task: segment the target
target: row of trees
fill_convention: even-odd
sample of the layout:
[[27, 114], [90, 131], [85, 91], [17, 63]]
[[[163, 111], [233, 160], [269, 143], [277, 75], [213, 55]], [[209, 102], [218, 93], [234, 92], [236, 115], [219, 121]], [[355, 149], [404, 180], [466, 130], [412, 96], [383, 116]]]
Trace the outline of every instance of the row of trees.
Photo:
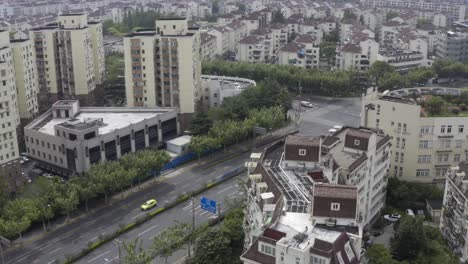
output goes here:
[[425, 207], [425, 200], [437, 200], [443, 198], [443, 191], [435, 186], [413, 182], [402, 181], [394, 177], [390, 177], [388, 180], [387, 193], [386, 200], [387, 206], [403, 210], [407, 208], [420, 207]]
[[237, 76], [252, 79], [258, 82], [265, 80], [272, 80], [294, 92], [299, 92], [300, 90], [304, 93], [308, 93], [329, 96], [354, 96], [360, 94], [360, 83], [356, 73], [352, 71], [324, 71], [313, 69], [305, 69], [288, 65], [264, 64], [252, 64], [244, 62], [230, 62], [214, 60], [205, 62], [202, 67], [204, 74], [211, 74], [233, 76]]
[[234, 199], [227, 202], [229, 210], [225, 215], [221, 225], [211, 228], [205, 225], [193, 229], [191, 224], [179, 222], [163, 231], [154, 238], [152, 244], [148, 249], [144, 249], [142, 245], [142, 241], [138, 239], [128, 242], [123, 242], [122, 248], [125, 254], [124, 258], [124, 263], [133, 264], [149, 263], [156, 258], [164, 259], [165, 263], [168, 263], [168, 259], [177, 251], [183, 249], [190, 250], [192, 242], [195, 241], [195, 250], [193, 256], [188, 262], [194, 264], [210, 264], [225, 263], [227, 264], [240, 263], [239, 257], [243, 249], [244, 234], [242, 224], [244, 215], [243, 211], [244, 199]]
[[88, 200], [104, 195], [106, 204], [109, 195], [122, 190], [131, 186], [136, 182], [146, 179], [152, 173], [158, 172], [170, 158], [166, 152], [162, 151], [148, 149], [126, 155], [119, 161], [106, 161], [93, 165], [89, 171], [84, 175], [72, 178], [68, 181], [64, 181], [57, 177], [51, 180], [41, 177], [20, 191], [17, 199], [8, 201], [0, 211], [0, 235], [11, 238], [17, 235], [21, 237], [21, 233], [28, 229], [32, 223], [43, 221], [44, 231], [46, 228], [46, 220], [52, 219], [54, 216], [63, 215], [69, 216], [71, 212], [77, 209], [81, 202], [88, 211]]
[[216, 149], [222, 146], [226, 147], [227, 146], [238, 142], [252, 135], [254, 126], [258, 126], [266, 128], [270, 131], [282, 127], [286, 121], [284, 112], [282, 108], [278, 106], [258, 109], [252, 109], [248, 117], [241, 121], [231, 119], [215, 121], [209, 131], [207, 135], [199, 135], [192, 137], [190, 144], [190, 149], [200, 157], [205, 152], [210, 149]]
[[416, 218], [406, 216], [400, 222], [395, 225], [395, 235], [391, 242], [391, 251], [387, 249], [381, 244], [376, 244], [370, 247], [366, 254], [369, 264], [436, 264], [440, 263], [453, 264], [459, 263], [444, 239], [438, 229], [433, 227], [423, 225], [423, 219], [418, 217]]

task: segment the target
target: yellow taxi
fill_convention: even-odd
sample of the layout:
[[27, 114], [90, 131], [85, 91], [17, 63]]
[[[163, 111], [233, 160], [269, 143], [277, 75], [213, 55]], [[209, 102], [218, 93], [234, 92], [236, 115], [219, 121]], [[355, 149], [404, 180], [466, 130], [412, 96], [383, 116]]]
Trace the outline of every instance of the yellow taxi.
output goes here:
[[147, 201], [142, 205], [141, 204], [141, 209], [144, 211], [152, 208], [156, 206], [157, 205], [157, 201], [155, 199], [151, 199]]

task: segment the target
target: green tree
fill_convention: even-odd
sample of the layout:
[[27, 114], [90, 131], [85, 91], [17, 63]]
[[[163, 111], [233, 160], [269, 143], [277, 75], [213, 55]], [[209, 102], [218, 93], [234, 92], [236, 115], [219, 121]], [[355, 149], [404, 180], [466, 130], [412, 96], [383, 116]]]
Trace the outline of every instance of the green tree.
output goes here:
[[182, 248], [184, 244], [186, 244], [190, 236], [190, 229], [191, 225], [184, 223], [179, 223], [165, 230], [155, 237], [153, 241], [152, 250], [154, 255], [161, 258], [165, 259], [165, 263], [167, 264], [168, 258], [176, 251]]
[[328, 34], [324, 34], [323, 38], [325, 42], [329, 42], [336, 43], [340, 41], [340, 34], [338, 30], [336, 29], [334, 30], [333, 30], [329, 33]]
[[272, 17], [271, 22], [274, 23], [285, 23], [285, 18], [282, 12], [280, 11], [282, 10], [274, 10], [272, 14]]
[[387, 63], [388, 62], [381, 61], [377, 61], [373, 63], [369, 69], [368, 73], [371, 78], [375, 83], [379, 83], [380, 78], [381, 78], [386, 74], [390, 73], [394, 73], [394, 67]]
[[410, 261], [416, 259], [420, 253], [427, 247], [427, 241], [425, 233], [423, 227], [423, 219], [418, 217], [404, 217], [397, 226], [394, 237], [392, 241], [392, 250], [398, 253], [402, 258]]
[[398, 16], [399, 14], [397, 12], [393, 11], [390, 11], [386, 13], [386, 21], [388, 21]]
[[328, 42], [322, 42], [320, 45], [320, 55], [322, 58], [326, 58], [327, 60], [328, 65], [332, 65], [332, 63], [335, 59], [336, 55], [336, 43]]
[[209, 117], [207, 113], [207, 112], [202, 111], [195, 114], [195, 116], [192, 121], [191, 124], [191, 130], [192, 134], [196, 135], [203, 134], [207, 133], [212, 125], [212, 121]]
[[351, 19], [355, 20], [357, 19], [357, 15], [354, 13], [353, 13], [351, 9], [345, 9], [343, 17], [343, 20], [347, 20]]
[[143, 245], [142, 244], [143, 241], [139, 238], [138, 237], [128, 243], [127, 244], [124, 240], [121, 245], [119, 243], [119, 250], [123, 250], [126, 253], [124, 258], [123, 259], [125, 264], [138, 264], [151, 263], [152, 257], [150, 252], [144, 249]]
[[428, 113], [433, 116], [441, 113], [445, 102], [441, 97], [437, 96], [434, 96], [425, 103], [425, 107]]
[[368, 264], [393, 264], [400, 263], [397, 261], [392, 259], [392, 256], [388, 249], [386, 249], [384, 245], [380, 244], [373, 244], [366, 252], [366, 257], [368, 261]]
[[227, 212], [225, 216], [222, 224], [220, 228], [231, 240], [231, 244], [233, 248], [241, 249], [244, 241], [244, 237], [243, 226], [242, 224], [244, 220], [244, 216], [243, 209], [238, 207], [239, 208], [234, 208]]
[[232, 259], [232, 249], [230, 244], [230, 240], [225, 233], [218, 229], [214, 228], [202, 234], [198, 239], [196, 245], [193, 259], [193, 263], [198, 264], [212, 264], [225, 263]]

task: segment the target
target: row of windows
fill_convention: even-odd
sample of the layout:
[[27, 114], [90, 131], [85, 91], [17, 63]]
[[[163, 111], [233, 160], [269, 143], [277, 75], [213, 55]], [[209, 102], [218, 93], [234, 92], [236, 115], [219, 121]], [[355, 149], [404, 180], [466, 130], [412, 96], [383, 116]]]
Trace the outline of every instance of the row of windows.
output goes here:
[[[431, 149], [433, 146], [433, 141], [429, 140], [423, 140], [419, 141], [419, 148], [422, 149]], [[438, 147], [441, 148], [451, 148], [452, 146], [452, 140], [450, 139], [443, 139], [439, 141]], [[462, 148], [463, 146], [463, 140], [455, 140], [455, 148]]]
[[[17, 154], [13, 151], [12, 153], [11, 151], [11, 157], [15, 157], [16, 155]], [[10, 158], [10, 154], [8, 153], [5, 154], [6, 159], [9, 159]], [[2, 155], [0, 155], [0, 161], [3, 161], [4, 160], [4, 156]]]
[[[41, 146], [43, 147], [47, 146], [47, 149], [50, 149], [51, 147], [51, 146], [50, 142], [39, 141], [38, 139], [30, 138], [27, 136], [25, 136], [25, 141], [34, 144], [34, 141], [37, 146]], [[52, 144], [52, 148], [55, 152], [56, 150], [56, 145], [54, 144]], [[61, 146], [58, 146], [58, 151], [61, 152]], [[29, 151], [28, 152], [29, 154]]]
[[27, 152], [30, 154], [31, 154], [40, 158], [47, 159], [47, 157], [49, 161], [52, 161], [52, 156], [53, 158], [53, 160], [55, 163], [60, 162], [60, 164], [63, 164], [63, 159], [61, 158], [57, 158], [57, 156], [53, 156], [51, 154], [47, 154], [44, 152], [41, 153], [39, 150], [37, 152], [35, 149], [31, 149], [27, 148]]

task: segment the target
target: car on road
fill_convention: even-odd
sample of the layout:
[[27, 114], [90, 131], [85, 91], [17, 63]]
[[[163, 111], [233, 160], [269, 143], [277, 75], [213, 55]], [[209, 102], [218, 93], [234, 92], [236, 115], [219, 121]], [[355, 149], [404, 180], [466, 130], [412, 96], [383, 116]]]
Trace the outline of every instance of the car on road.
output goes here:
[[408, 216], [415, 217], [415, 215], [412, 209], [406, 209], [406, 213]]
[[237, 90], [241, 88], [240, 84], [236, 82], [237, 83], [234, 83], [235, 90], [236, 88]]
[[384, 219], [386, 219], [388, 221], [393, 222], [397, 222], [401, 217], [401, 215], [397, 214], [392, 214], [388, 215], [384, 215]]
[[141, 204], [141, 209], [144, 211], [148, 210], [156, 206], [157, 204], [157, 203], [156, 199], [151, 199], [147, 201], [142, 205]]
[[310, 108], [314, 107], [314, 104], [310, 102], [306, 101], [302, 101], [300, 102], [301, 106], [302, 106]]

